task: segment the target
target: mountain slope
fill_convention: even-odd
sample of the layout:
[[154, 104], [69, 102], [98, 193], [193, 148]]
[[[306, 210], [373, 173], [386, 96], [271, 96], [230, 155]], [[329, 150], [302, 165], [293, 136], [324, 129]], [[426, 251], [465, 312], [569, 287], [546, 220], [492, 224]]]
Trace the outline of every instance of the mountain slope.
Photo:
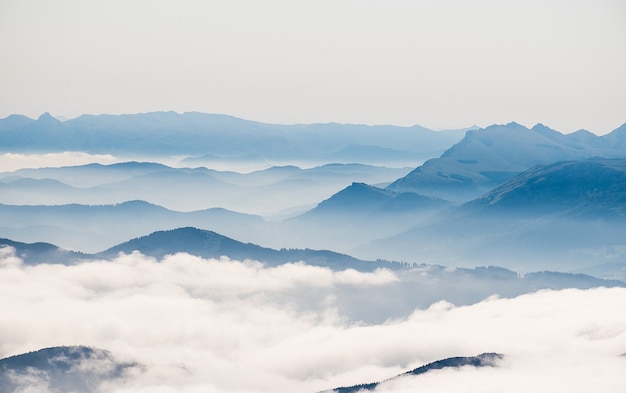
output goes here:
[[322, 247], [340, 250], [347, 250], [366, 241], [399, 233], [414, 226], [416, 222], [423, 222], [438, 212], [449, 207], [449, 202], [408, 192], [398, 193], [361, 183], [354, 183], [320, 203], [314, 208], [301, 215], [285, 221], [279, 226], [283, 234], [283, 238], [295, 241], [294, 246], [301, 247], [309, 246], [318, 248]]
[[249, 243], [243, 243], [210, 231], [189, 227], [165, 231], [158, 231], [146, 236], [134, 239], [111, 248], [98, 254], [97, 257], [108, 258], [116, 256], [119, 252], [130, 253], [135, 250], [147, 255], [160, 258], [167, 254], [182, 252], [206, 258], [218, 258], [226, 256], [232, 259], [241, 260], [251, 259], [263, 262], [271, 266], [279, 265], [285, 263], [303, 261], [310, 265], [323, 266], [339, 270], [353, 268], [362, 271], [370, 271], [380, 267], [397, 268], [401, 265], [384, 262], [372, 262], [364, 261], [342, 254], [332, 252], [306, 249], [286, 249], [276, 250], [262, 247]]
[[47, 348], [32, 352], [0, 359], [0, 390], [5, 393], [14, 392], [44, 391], [50, 393], [82, 393], [97, 392], [102, 384], [109, 383], [121, 378], [127, 373], [138, 366], [135, 362], [120, 362], [110, 352], [100, 349], [81, 346], [64, 346]]
[[516, 175], [538, 164], [549, 164], [556, 161], [585, 159], [593, 157], [626, 157], [626, 149], [616, 148], [611, 138], [622, 143], [617, 131], [615, 135], [599, 137], [585, 131], [564, 135], [539, 124], [530, 129], [516, 123], [510, 123], [506, 125], [495, 125], [475, 131], [468, 131], [464, 138], [437, 158], [429, 160], [406, 176], [399, 179], [386, 188], [395, 191], [411, 191], [455, 201], [467, 201], [477, 197]]
[[381, 385], [399, 378], [409, 375], [420, 375], [435, 370], [439, 370], [449, 368], [472, 367], [497, 367], [499, 361], [503, 359], [503, 355], [495, 353], [484, 353], [477, 356], [469, 357], [457, 357], [449, 358], [433, 362], [407, 372], [396, 376], [385, 381], [356, 385], [348, 387], [342, 387], [327, 391], [327, 393], [354, 393], [374, 390]]
[[9, 239], [0, 238], [0, 248], [7, 246], [15, 249], [15, 255], [28, 264], [49, 263], [53, 263], [70, 264], [84, 259], [88, 259], [91, 255], [62, 249], [52, 244], [39, 242], [31, 244], [13, 241]]
[[476, 200], [465, 205], [465, 209], [494, 212], [508, 211], [521, 214], [561, 213], [570, 215], [577, 214], [584, 214], [591, 218], [614, 216], [626, 216], [626, 159], [592, 159], [584, 161], [572, 161], [558, 162], [548, 165], [539, 165], [519, 175]]
[[569, 271], [620, 260], [625, 257], [626, 234], [623, 230], [626, 224], [626, 159], [592, 159], [584, 161], [569, 161], [535, 167], [515, 177], [482, 197], [440, 215], [437, 222], [419, 225], [401, 234], [372, 242], [348, 252], [359, 257], [375, 258], [385, 254], [389, 258], [449, 265], [492, 264], [508, 267], [520, 271], [543, 269]]
[[85, 252], [96, 252], [134, 237], [164, 229], [172, 229], [185, 226], [194, 226], [218, 230], [223, 234], [262, 243], [268, 242], [274, 238], [273, 225], [256, 216], [238, 213], [218, 208], [189, 212], [179, 212], [141, 201], [131, 201], [113, 205], [83, 205], [75, 204], [52, 206], [32, 206], [0, 205], [0, 232], [5, 237], [24, 242], [44, 241], [56, 244], [66, 249], [79, 250]]

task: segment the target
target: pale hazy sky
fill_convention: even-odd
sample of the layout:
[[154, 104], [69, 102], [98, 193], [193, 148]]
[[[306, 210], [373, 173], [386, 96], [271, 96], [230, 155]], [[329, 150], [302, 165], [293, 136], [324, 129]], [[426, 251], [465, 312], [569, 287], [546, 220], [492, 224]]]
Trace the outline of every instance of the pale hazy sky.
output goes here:
[[90, 1], [0, 0], [0, 119], [14, 112], [37, 118], [43, 111], [69, 118], [85, 113], [132, 113], [161, 110], [222, 113], [259, 121], [281, 123], [342, 122], [373, 124], [421, 125], [436, 129], [517, 121], [528, 126], [540, 122], [565, 133], [584, 128], [602, 135], [626, 122], [626, 0], [527, 0], [523, 1], [411, 0], [324, 0], [306, 1], [286, 0], [148, 1], [126, 0]]

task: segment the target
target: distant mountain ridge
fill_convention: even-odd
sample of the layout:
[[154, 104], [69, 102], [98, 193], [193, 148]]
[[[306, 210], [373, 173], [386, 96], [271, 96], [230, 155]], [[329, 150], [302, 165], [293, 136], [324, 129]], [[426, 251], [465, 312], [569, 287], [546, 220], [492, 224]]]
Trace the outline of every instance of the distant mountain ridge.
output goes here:
[[124, 115], [84, 115], [61, 123], [47, 113], [34, 120], [19, 116], [11, 116], [0, 120], [0, 151], [11, 152], [47, 152], [80, 151], [95, 153], [153, 156], [181, 154], [198, 156], [211, 155], [227, 159], [253, 157], [257, 160], [327, 160], [331, 157], [352, 161], [356, 159], [362, 163], [410, 158], [414, 161], [438, 151], [443, 151], [462, 137], [464, 130], [435, 132], [422, 127], [372, 126], [333, 123], [284, 125], [268, 124], [240, 119], [231, 116], [190, 112], [180, 114], [173, 112], [152, 112], [147, 113]]
[[460, 263], [483, 263], [487, 262], [520, 270], [533, 270], [542, 265], [559, 270], [584, 269], [590, 265], [622, 261], [625, 255], [623, 249], [626, 244], [626, 233], [623, 229], [626, 225], [626, 158], [616, 159], [594, 158], [580, 161], [565, 161], [536, 166], [514, 177], [481, 197], [444, 212], [434, 221], [416, 224], [414, 228], [400, 234], [375, 241], [351, 251], [353, 255], [374, 257], [381, 254], [391, 258], [405, 260], [414, 256], [445, 265]]
[[201, 210], [213, 207], [221, 207], [229, 210], [268, 215], [291, 209], [303, 211], [355, 181], [376, 184], [387, 184], [410, 171], [410, 167], [390, 168], [359, 164], [329, 164], [302, 169], [296, 166], [275, 166], [247, 173], [208, 169], [204, 167], [186, 168], [173, 167], [151, 162], [137, 162], [132, 161], [107, 165], [93, 164], [73, 166], [24, 169], [0, 173], [0, 204], [57, 205], [76, 203], [89, 205], [118, 203], [130, 200], [143, 200], [179, 211]]
[[324, 250], [296, 249], [283, 249], [277, 250], [266, 248], [250, 243], [243, 243], [210, 231], [189, 227], [165, 231], [158, 231], [146, 236], [134, 239], [97, 254], [98, 257], [105, 258], [115, 257], [119, 252], [128, 253], [138, 251], [145, 255], [161, 258], [166, 255], [182, 252], [206, 258], [218, 258], [225, 256], [237, 260], [244, 260], [249, 259], [263, 262], [270, 266], [275, 266], [286, 263], [303, 261], [311, 265], [328, 267], [341, 270], [351, 268], [362, 271], [370, 271], [380, 268], [401, 268], [400, 264], [396, 263], [377, 261], [364, 261], [346, 255]]
[[304, 246], [304, 241], [318, 248], [325, 244], [332, 245], [333, 249], [348, 250], [369, 240], [390, 236], [414, 227], [418, 223], [427, 220], [438, 212], [446, 210], [452, 205], [447, 201], [410, 192], [396, 192], [361, 183], [356, 182], [319, 203], [316, 207], [298, 216], [285, 220], [278, 226], [285, 235], [282, 236], [303, 240], [296, 246]]
[[438, 158], [430, 159], [404, 177], [389, 185], [387, 189], [398, 192], [409, 191], [450, 200], [464, 202], [475, 198], [508, 180], [514, 176], [536, 165], [568, 160], [580, 160], [594, 157], [609, 158], [626, 158], [626, 124], [607, 135], [597, 136], [586, 131], [581, 131], [565, 135], [539, 124], [529, 129], [517, 123], [510, 123], [505, 125], [495, 125], [482, 129], [468, 131], [464, 138], [446, 151]]
[[272, 266], [303, 261], [310, 265], [327, 267], [337, 270], [344, 270], [350, 268], [362, 271], [370, 271], [380, 268], [398, 269], [403, 267], [401, 263], [386, 261], [365, 261], [347, 255], [325, 250], [299, 249], [282, 249], [278, 250], [259, 246], [251, 243], [244, 243], [211, 231], [190, 227], [183, 227], [174, 229], [154, 232], [147, 235], [132, 239], [100, 252], [93, 254], [69, 251], [48, 243], [26, 243], [0, 238], [0, 247], [14, 247], [16, 256], [20, 257], [27, 264], [53, 263], [70, 264], [97, 259], [111, 259], [116, 257], [121, 253], [129, 254], [137, 250], [145, 255], [161, 259], [166, 255], [181, 253], [186, 253], [205, 258], [217, 258], [226, 257], [237, 260], [253, 260], [263, 262], [268, 266]]
[[257, 238], [272, 237], [270, 224], [258, 216], [234, 212], [219, 208], [215, 208], [189, 212], [180, 212], [167, 209], [144, 201], [137, 200], [109, 205], [92, 205], [72, 204], [52, 206], [32, 205], [0, 205], [0, 230], [3, 236], [27, 242], [35, 242], [41, 239], [60, 245], [67, 249], [76, 249], [86, 252], [96, 252], [134, 237], [164, 229], [171, 229], [187, 226], [193, 226], [219, 230], [227, 235], [238, 236], [246, 239], [253, 236]]

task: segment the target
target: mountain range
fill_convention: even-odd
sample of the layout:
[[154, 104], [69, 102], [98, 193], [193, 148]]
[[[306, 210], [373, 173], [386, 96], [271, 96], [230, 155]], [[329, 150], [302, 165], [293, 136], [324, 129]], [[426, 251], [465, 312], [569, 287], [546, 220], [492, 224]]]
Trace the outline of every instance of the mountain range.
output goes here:
[[[209, 229], [227, 236], [273, 248], [324, 249], [350, 254], [366, 260], [381, 259], [460, 266], [494, 264], [524, 272], [548, 268], [554, 270], [592, 272], [586, 269], [596, 265], [614, 266], [616, 274], [601, 277], [620, 278], [626, 241], [623, 229], [626, 219], [626, 159], [593, 159], [580, 161], [566, 161], [537, 166], [525, 171], [480, 197], [461, 205], [411, 192], [397, 192], [360, 183], [354, 183], [323, 201], [305, 214], [281, 221], [270, 222], [258, 216], [238, 213], [218, 208], [186, 212], [179, 212], [141, 201], [134, 201], [111, 205], [80, 205], [76, 204], [53, 206], [0, 205], [0, 226], [4, 237], [24, 242], [52, 242], [65, 248], [87, 252], [96, 252], [135, 237], [160, 230], [190, 226]], [[287, 172], [295, 170], [290, 168], [275, 168]]]
[[550, 266], [554, 269], [568, 271], [596, 264], [615, 262], [623, 263], [626, 235], [623, 229], [626, 225], [626, 159], [598, 159], [580, 161], [567, 161], [537, 166], [520, 174], [479, 198], [448, 210], [433, 221], [426, 222], [398, 235], [374, 241], [360, 249], [355, 249], [354, 255], [386, 255], [391, 258], [414, 260], [422, 256], [432, 262], [445, 264], [492, 263], [523, 271], [533, 270], [540, 266]]
[[[437, 157], [412, 170], [383, 168], [357, 164], [329, 164], [308, 169], [282, 165], [246, 174], [201, 168], [175, 168], [155, 163], [130, 162], [119, 164], [21, 170], [0, 175], [1, 200], [16, 202], [0, 205], [0, 229], [5, 237], [24, 242], [46, 241], [84, 252], [94, 252], [151, 232], [188, 226], [205, 228], [230, 237], [272, 248], [325, 249], [357, 256], [365, 260], [386, 259], [451, 266], [475, 266], [493, 264], [524, 272], [546, 269], [588, 272], [601, 265], [621, 275], [626, 240], [624, 236], [626, 125], [600, 137], [583, 130], [565, 135], [540, 124], [529, 129], [516, 123], [468, 130], [462, 140]], [[3, 138], [20, 128], [25, 136], [47, 127], [64, 135], [79, 126], [125, 139], [128, 135], [138, 138], [154, 133], [157, 142], [177, 146], [168, 133], [180, 126], [180, 144], [186, 135], [232, 135], [252, 141], [261, 135], [300, 138], [324, 139], [327, 131], [336, 133], [331, 139], [368, 147], [368, 137], [382, 149], [399, 149], [403, 135], [415, 137], [416, 129], [374, 128], [347, 125], [271, 126], [218, 115], [160, 113], [122, 116], [86, 116], [62, 123], [47, 115], [35, 121], [14, 116], [0, 121]], [[236, 213], [243, 206], [254, 206], [255, 213], [264, 207], [273, 213], [271, 222], [256, 215]], [[252, 154], [243, 143], [240, 154]], [[317, 142], [307, 139], [315, 152]], [[385, 129], [392, 134], [380, 136]], [[406, 146], [418, 146], [415, 140]]]
[[217, 230], [224, 234], [245, 239], [254, 238], [258, 242], [263, 243], [264, 237], [274, 238], [270, 224], [258, 216], [238, 213], [219, 208], [215, 208], [190, 212], [177, 212], [142, 201], [130, 201], [119, 204], [109, 205], [84, 205], [74, 204], [53, 206], [37, 205], [0, 205], [0, 230], [3, 236], [25, 242], [37, 242], [43, 239], [47, 242], [55, 243], [67, 249], [89, 252], [96, 252], [135, 237], [156, 231], [187, 226], [194, 226]]
[[248, 173], [240, 173], [229, 171], [219, 171], [202, 167], [194, 168], [177, 168], [155, 163], [143, 162], [125, 162], [111, 165], [93, 164], [55, 168], [22, 169], [10, 172], [0, 173], [0, 203], [9, 204], [47, 205], [76, 204], [114, 204], [134, 200], [142, 200], [171, 209], [182, 211], [200, 210], [215, 207], [242, 212], [267, 215], [283, 214], [288, 215], [304, 211], [355, 181], [384, 186], [409, 172], [411, 168], [389, 168], [358, 164], [330, 164], [304, 169], [294, 166], [276, 166]]
[[132, 239], [95, 255], [101, 258], [113, 258], [121, 252], [129, 254], [134, 251], [138, 251], [145, 255], [161, 258], [166, 255], [181, 252], [187, 253], [205, 258], [219, 258], [223, 256], [241, 261], [250, 259], [262, 262], [269, 266], [275, 266], [287, 263], [303, 261], [310, 265], [328, 267], [336, 270], [353, 269], [361, 271], [370, 271], [380, 268], [399, 269], [401, 264], [392, 262], [359, 260], [350, 256], [325, 250], [297, 249], [283, 249], [277, 250], [266, 248], [250, 243], [243, 243], [213, 232], [189, 227], [165, 231], [158, 231], [146, 236]]
[[468, 131], [463, 139], [447, 150], [438, 158], [432, 158], [386, 188], [395, 191], [409, 191], [459, 202], [463, 202], [476, 198], [520, 173], [536, 165], [547, 165], [558, 161], [581, 160], [594, 157], [609, 158], [620, 158], [626, 156], [626, 124], [606, 135], [599, 136], [583, 130], [570, 134], [562, 134], [543, 125], [539, 124], [529, 129], [515, 122], [504, 125], [495, 125], [482, 129]]
[[[401, 272], [404, 279], [415, 283], [427, 276], [435, 278], [440, 282], [441, 288], [445, 288], [448, 282], [456, 286], [456, 292], [460, 293], [463, 282], [483, 282], [482, 286], [485, 291], [478, 291], [475, 301], [496, 291], [504, 296], [512, 296], [541, 288], [561, 289], [569, 287], [586, 288], [597, 286], [626, 286], [620, 279], [607, 280], [586, 275], [543, 271], [521, 275], [505, 268], [495, 266], [470, 268], [457, 268], [451, 269], [444, 266], [400, 262], [380, 259], [375, 261], [359, 259], [348, 255], [325, 250], [301, 249], [273, 249], [239, 241], [211, 231], [188, 227], [164, 231], [159, 231], [124, 242], [100, 252], [90, 254], [65, 250], [49, 243], [24, 243], [0, 238], [0, 247], [8, 246], [15, 248], [15, 254], [27, 265], [46, 263], [75, 264], [92, 260], [113, 259], [121, 253], [129, 254], [138, 251], [145, 255], [160, 259], [167, 255], [185, 253], [201, 257], [218, 259], [224, 257], [236, 260], [253, 260], [262, 262], [265, 266], [273, 267], [288, 263], [304, 262], [309, 265], [324, 267], [337, 271], [349, 269], [365, 272], [383, 268]], [[446, 298], [463, 304], [467, 301], [453, 296]], [[467, 285], [468, 289], [477, 285]]]
[[224, 115], [189, 112], [181, 114], [173, 112], [154, 112], [149, 113], [122, 115], [85, 115], [62, 122], [45, 113], [35, 120], [19, 115], [12, 115], [0, 121], [0, 151], [32, 153], [73, 151], [126, 156], [131, 155], [145, 157], [180, 155], [195, 156], [198, 161], [209, 162], [221, 159], [233, 159], [245, 161], [284, 161], [299, 162], [306, 161], [379, 163], [392, 161], [413, 163], [441, 152], [461, 138], [466, 129], [460, 130], [437, 132], [422, 127], [372, 126], [330, 123], [325, 124], [278, 125], [255, 122]]

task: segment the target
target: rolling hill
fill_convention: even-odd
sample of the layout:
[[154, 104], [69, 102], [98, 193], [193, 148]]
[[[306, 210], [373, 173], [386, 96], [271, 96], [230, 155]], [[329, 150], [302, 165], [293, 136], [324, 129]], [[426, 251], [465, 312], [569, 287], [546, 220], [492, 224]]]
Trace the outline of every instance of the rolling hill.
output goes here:
[[165, 231], [158, 231], [146, 236], [140, 237], [121, 244], [97, 254], [98, 257], [109, 258], [116, 256], [119, 252], [130, 253], [136, 250], [145, 255], [161, 258], [165, 255], [183, 252], [206, 258], [219, 258], [223, 256], [238, 260], [250, 259], [266, 263], [269, 266], [275, 266], [286, 263], [303, 261], [310, 265], [329, 267], [333, 269], [340, 270], [351, 268], [362, 271], [371, 271], [381, 267], [392, 268], [401, 268], [400, 264], [379, 261], [373, 262], [360, 260], [346, 255], [324, 250], [296, 249], [283, 249], [277, 250], [266, 248], [250, 243], [243, 243], [210, 231], [189, 227]]

